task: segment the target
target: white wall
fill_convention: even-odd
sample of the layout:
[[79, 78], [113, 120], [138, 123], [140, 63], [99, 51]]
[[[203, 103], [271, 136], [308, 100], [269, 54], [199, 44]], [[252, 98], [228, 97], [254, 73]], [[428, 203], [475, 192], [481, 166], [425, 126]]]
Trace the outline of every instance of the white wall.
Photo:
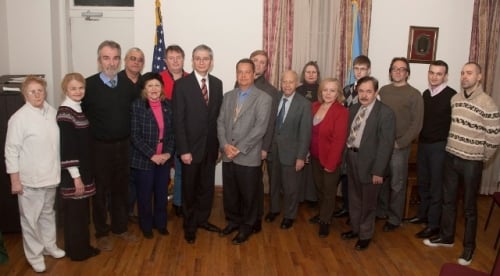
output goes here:
[[[470, 35], [472, 27], [473, 0], [421, 0], [417, 1], [411, 0], [373, 0], [372, 17], [369, 50], [369, 56], [372, 62], [372, 76], [378, 78], [381, 86], [389, 82], [388, 69], [392, 58], [398, 56], [407, 57], [407, 52], [409, 29], [409, 25], [420, 26], [439, 27], [436, 59], [441, 59], [449, 64], [449, 85], [458, 91], [460, 87], [460, 71], [463, 64], [467, 62], [469, 57]], [[411, 73], [409, 83], [421, 91], [427, 88], [427, 76], [428, 64], [410, 63]]]
[[8, 38], [8, 34], [6, 6], [6, 2], [4, 1], [0, 1], [0, 34], [2, 34], [2, 38], [0, 40], [0, 75], [8, 74], [9, 70], [9, 55]]
[[[191, 59], [192, 49], [200, 44], [205, 44], [212, 48], [214, 55], [214, 67], [212, 73], [223, 81], [224, 87], [224, 92], [229, 91], [233, 87], [235, 80], [235, 66], [237, 61], [242, 58], [248, 57], [253, 50], [262, 49], [262, 23], [263, 1], [233, 0], [201, 1], [197, 0], [162, 0], [162, 12], [166, 44], [179, 44], [186, 52], [185, 67], [187, 72], [192, 72]], [[135, 13], [136, 19], [135, 33], [137, 46], [145, 51], [146, 59], [145, 72], [151, 70], [151, 59], [153, 48], [154, 30], [155, 22], [153, 1], [135, 1], [136, 9]]]

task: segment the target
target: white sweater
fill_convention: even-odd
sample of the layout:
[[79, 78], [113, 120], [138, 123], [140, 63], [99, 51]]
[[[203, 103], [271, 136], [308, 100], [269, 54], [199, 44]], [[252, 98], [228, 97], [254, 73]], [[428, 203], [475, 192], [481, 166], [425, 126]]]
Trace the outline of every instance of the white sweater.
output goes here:
[[33, 107], [31, 104], [27, 103], [9, 118], [5, 147], [5, 156], [7, 173], [19, 173], [22, 186], [36, 188], [49, 187], [58, 185], [60, 181], [60, 172], [59, 135], [59, 129], [56, 122], [56, 110], [45, 101], [42, 109]]

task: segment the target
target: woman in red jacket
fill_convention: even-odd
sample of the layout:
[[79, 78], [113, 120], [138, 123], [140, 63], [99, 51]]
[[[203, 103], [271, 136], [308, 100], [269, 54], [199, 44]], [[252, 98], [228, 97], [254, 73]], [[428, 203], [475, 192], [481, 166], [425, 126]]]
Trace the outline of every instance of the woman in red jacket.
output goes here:
[[313, 103], [312, 107], [313, 119], [313, 126], [310, 150], [314, 181], [318, 192], [319, 206], [319, 214], [309, 220], [314, 223], [319, 223], [319, 237], [327, 237], [329, 233], [329, 225], [334, 212], [337, 187], [340, 175], [340, 167], [342, 159], [342, 154], [345, 146], [348, 130], [348, 111], [343, 105], [344, 98], [340, 81], [333, 78], [328, 78], [321, 81], [318, 91], [318, 101]]

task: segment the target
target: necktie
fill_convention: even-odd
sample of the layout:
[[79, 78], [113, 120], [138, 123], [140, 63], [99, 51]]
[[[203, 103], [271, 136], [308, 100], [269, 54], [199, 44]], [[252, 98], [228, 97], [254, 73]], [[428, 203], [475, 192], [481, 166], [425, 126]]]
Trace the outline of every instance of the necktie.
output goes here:
[[117, 81], [113, 79], [109, 81], [109, 85], [111, 88], [115, 88], [117, 84]]
[[286, 98], [283, 98], [282, 105], [278, 113], [276, 121], [276, 128], [279, 129], [280, 129], [283, 123], [285, 114], [285, 108], [287, 100]]
[[206, 104], [208, 105], [208, 91], [206, 83], [206, 79], [204, 78], [200, 81], [202, 81], [202, 86], [201, 88], [203, 97]]
[[361, 110], [356, 117], [352, 125], [349, 137], [348, 138], [348, 144], [349, 146], [353, 146], [353, 142], [354, 142], [358, 133], [356, 132], [358, 131], [365, 116], [366, 110], [368, 108], [364, 107], [361, 107]]
[[344, 95], [346, 99], [346, 107], [350, 107], [353, 103], [353, 99], [355, 95], [354, 96], [355, 85], [352, 85], [348, 87], [349, 88], [345, 90], [345, 95]]

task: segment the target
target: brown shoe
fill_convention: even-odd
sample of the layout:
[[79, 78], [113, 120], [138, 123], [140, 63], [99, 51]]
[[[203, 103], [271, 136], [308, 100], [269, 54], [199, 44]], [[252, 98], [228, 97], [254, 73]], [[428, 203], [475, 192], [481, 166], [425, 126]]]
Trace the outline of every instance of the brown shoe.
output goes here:
[[110, 251], [113, 249], [113, 245], [111, 239], [107, 236], [102, 236], [104, 237], [97, 238], [97, 247], [102, 251]]
[[127, 231], [120, 234], [113, 234], [117, 237], [128, 242], [137, 242], [138, 240], [137, 236], [131, 232], [129, 231]]

